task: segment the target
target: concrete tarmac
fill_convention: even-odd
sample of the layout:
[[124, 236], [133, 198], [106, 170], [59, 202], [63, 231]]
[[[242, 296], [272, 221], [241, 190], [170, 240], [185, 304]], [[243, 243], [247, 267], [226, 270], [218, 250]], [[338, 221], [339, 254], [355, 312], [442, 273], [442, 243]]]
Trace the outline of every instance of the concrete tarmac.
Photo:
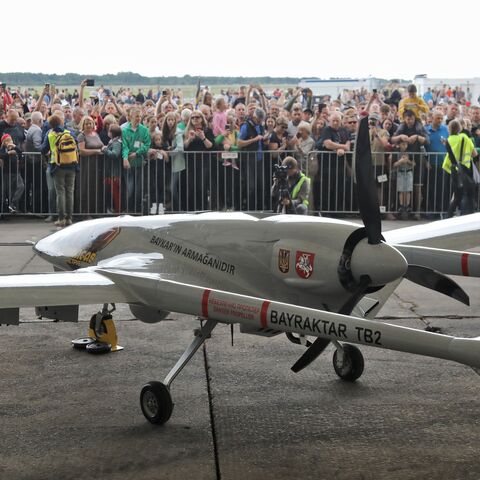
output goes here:
[[[0, 480], [100, 479], [104, 480], [199, 479], [480, 479], [480, 378], [472, 369], [452, 362], [361, 346], [365, 359], [365, 373], [354, 385], [341, 381], [333, 371], [330, 347], [314, 364], [296, 375], [289, 368], [303, 352], [303, 347], [291, 344], [284, 335], [268, 339], [235, 333], [232, 348], [229, 327], [220, 325], [171, 386], [175, 407], [170, 421], [162, 427], [151, 426], [144, 418], [139, 407], [139, 390], [149, 380], [162, 380], [192, 339], [192, 330], [199, 325], [195, 318], [172, 314], [169, 320], [152, 326], [132, 319], [129, 309], [121, 304], [114, 316], [123, 351], [98, 357], [71, 348], [69, 340], [86, 335], [89, 319], [99, 306], [81, 306], [79, 323], [60, 323], [36, 319], [34, 309], [21, 309], [21, 326], [0, 326]], [[480, 301], [477, 278], [454, 278], [469, 293], [472, 304], [470, 308], [404, 280], [380, 312], [381, 320], [420, 329], [429, 324], [440, 327], [445, 334], [480, 336]], [[13, 219], [0, 223], [0, 245], [0, 268], [2, 274], [52, 271], [29, 247], [12, 244], [41, 238], [55, 229], [41, 220]], [[406, 226], [406, 222], [384, 222], [384, 229]]]

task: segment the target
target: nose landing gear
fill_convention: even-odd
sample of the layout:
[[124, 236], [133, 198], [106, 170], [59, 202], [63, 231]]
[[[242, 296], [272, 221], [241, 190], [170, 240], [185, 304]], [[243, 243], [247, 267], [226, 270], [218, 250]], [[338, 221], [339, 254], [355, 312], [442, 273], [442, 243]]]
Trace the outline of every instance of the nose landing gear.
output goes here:
[[194, 339], [184, 352], [173, 368], [169, 372], [163, 382], [155, 381], [151, 381], [142, 388], [140, 395], [140, 405], [143, 413], [146, 419], [153, 424], [161, 425], [167, 422], [171, 416], [174, 406], [170, 391], [170, 387], [172, 382], [191, 359], [195, 353], [210, 335], [217, 324], [215, 320], [207, 320], [206, 324], [202, 324], [201, 328], [196, 331]]

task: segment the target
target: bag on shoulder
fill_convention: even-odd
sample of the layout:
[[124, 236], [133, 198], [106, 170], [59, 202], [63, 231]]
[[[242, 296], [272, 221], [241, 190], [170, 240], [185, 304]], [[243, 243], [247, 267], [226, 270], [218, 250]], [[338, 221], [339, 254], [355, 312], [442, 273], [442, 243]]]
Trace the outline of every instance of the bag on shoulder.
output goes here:
[[456, 158], [450, 145], [447, 140], [446, 147], [447, 151], [451, 161], [452, 165], [451, 170], [454, 183], [459, 189], [464, 189], [468, 190], [474, 187], [475, 183], [473, 178], [470, 174], [467, 167], [461, 163], [463, 159], [464, 147], [464, 138], [462, 138], [460, 150], [460, 161]]
[[56, 151], [56, 163], [60, 165], [67, 165], [78, 162], [78, 154], [76, 141], [72, 135], [69, 131], [65, 131], [58, 136], [55, 141]]

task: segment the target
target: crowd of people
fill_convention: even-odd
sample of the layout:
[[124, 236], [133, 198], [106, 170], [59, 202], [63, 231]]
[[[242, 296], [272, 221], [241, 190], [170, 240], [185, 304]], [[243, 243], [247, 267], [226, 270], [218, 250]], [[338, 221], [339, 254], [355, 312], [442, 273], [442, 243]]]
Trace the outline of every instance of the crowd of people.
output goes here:
[[[120, 212], [149, 213], [153, 204], [154, 212], [232, 209], [237, 210], [276, 210], [287, 201], [272, 197], [275, 166], [281, 164], [292, 173], [287, 175], [289, 194], [299, 194], [294, 188], [298, 179], [302, 181], [301, 196], [295, 202], [297, 213], [316, 213], [331, 214], [356, 211], [356, 187], [352, 179], [352, 159], [358, 121], [364, 115], [369, 115], [372, 155], [380, 202], [389, 218], [412, 216], [467, 213], [477, 210], [478, 188], [477, 153], [480, 149], [480, 107], [472, 104], [471, 92], [445, 86], [418, 96], [415, 85], [383, 92], [345, 91], [337, 98], [316, 98], [310, 89], [293, 88], [267, 93], [261, 85], [250, 85], [213, 94], [208, 87], [199, 88], [195, 98], [184, 98], [181, 90], [159, 89], [146, 91], [120, 88], [116, 92], [104, 86], [94, 87], [92, 81], [86, 80], [73, 93], [47, 84], [38, 95], [0, 84], [0, 161], [1, 187], [0, 214], [22, 212], [43, 213], [60, 227], [70, 224], [76, 218]], [[74, 140], [77, 155], [65, 162], [61, 141]]]

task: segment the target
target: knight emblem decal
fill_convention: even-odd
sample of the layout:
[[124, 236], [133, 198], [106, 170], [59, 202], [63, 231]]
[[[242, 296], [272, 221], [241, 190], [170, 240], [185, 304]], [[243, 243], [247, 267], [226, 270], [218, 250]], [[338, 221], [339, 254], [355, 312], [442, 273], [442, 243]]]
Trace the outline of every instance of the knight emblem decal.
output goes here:
[[296, 271], [299, 277], [307, 279], [312, 276], [314, 269], [314, 260], [315, 254], [301, 251], [296, 251]]
[[279, 250], [278, 259], [278, 266], [279, 270], [283, 273], [287, 273], [289, 272], [290, 262], [290, 250], [282, 249]]

